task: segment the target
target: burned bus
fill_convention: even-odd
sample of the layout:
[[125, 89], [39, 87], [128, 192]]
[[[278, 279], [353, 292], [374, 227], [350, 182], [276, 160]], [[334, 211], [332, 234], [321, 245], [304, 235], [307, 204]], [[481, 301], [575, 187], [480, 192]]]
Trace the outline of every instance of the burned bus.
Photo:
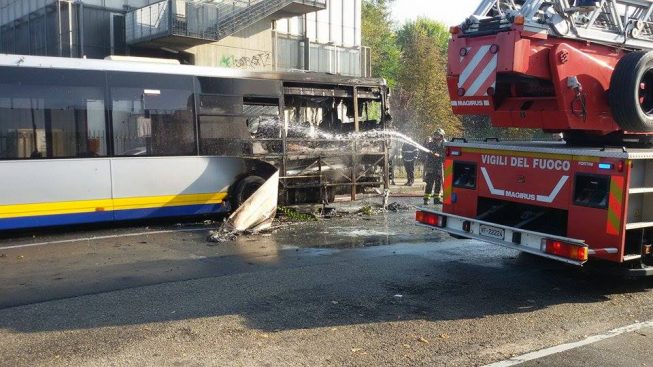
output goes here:
[[383, 185], [388, 173], [384, 139], [343, 139], [344, 134], [357, 131], [383, 129], [388, 120], [386, 109], [387, 86], [382, 80], [353, 79], [314, 73], [259, 73], [175, 64], [167, 61], [138, 59], [102, 60], [68, 59], [0, 54], [0, 180], [0, 230], [163, 217], [226, 213], [234, 208], [272, 173], [280, 171], [282, 200], [322, 200], [343, 185], [354, 194], [365, 186]]

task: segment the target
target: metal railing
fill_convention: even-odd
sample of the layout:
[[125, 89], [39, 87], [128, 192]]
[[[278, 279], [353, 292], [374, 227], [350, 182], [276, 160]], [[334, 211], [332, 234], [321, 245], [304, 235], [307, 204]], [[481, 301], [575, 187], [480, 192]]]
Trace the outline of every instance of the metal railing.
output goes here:
[[[359, 77], [371, 77], [371, 71], [370, 48], [366, 47], [347, 47], [315, 42], [310, 42], [310, 51], [309, 70], [311, 71]], [[304, 59], [297, 55], [304, 55], [304, 37], [293, 35], [278, 32], [274, 34], [274, 53], [276, 56], [276, 69], [285, 71], [298, 70], [305, 70]]]
[[326, 0], [225, 0], [208, 3], [188, 0], [164, 0], [130, 12], [126, 16], [127, 28], [127, 42], [131, 44], [147, 41], [152, 39], [171, 35], [188, 37], [210, 41], [217, 41], [244, 29], [292, 4], [303, 4], [319, 9], [326, 9]]
[[125, 18], [127, 43], [130, 44], [163, 36], [170, 34], [170, 23], [172, 3], [168, 0], [164, 0], [127, 13]]

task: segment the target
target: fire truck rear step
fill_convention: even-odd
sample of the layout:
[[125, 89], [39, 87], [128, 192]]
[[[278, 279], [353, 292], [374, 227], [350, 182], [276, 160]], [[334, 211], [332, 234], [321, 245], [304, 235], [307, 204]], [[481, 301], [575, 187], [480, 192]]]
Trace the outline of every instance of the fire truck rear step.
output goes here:
[[624, 260], [625, 262], [628, 261], [638, 260], [642, 258], [642, 256], [640, 255], [636, 255], [632, 254], [634, 255], [626, 255], [624, 256]]
[[642, 194], [653, 193], [653, 187], [644, 187], [638, 188], [640, 187], [636, 188], [630, 188], [629, 190], [629, 194], [633, 195], [634, 194]]
[[653, 227], [653, 222], [636, 222], [634, 223], [628, 223], [626, 226], [626, 230], [632, 230], [636, 229], [649, 228]]

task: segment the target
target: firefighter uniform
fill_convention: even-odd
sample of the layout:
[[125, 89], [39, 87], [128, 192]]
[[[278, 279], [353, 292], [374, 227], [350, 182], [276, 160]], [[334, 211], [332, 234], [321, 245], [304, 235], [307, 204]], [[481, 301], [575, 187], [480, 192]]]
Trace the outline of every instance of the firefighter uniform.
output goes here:
[[426, 184], [424, 199], [424, 204], [427, 205], [432, 197], [434, 204], [441, 203], [441, 194], [443, 178], [443, 166], [445, 154], [444, 142], [446, 141], [444, 137], [444, 132], [442, 129], [438, 129], [434, 135], [434, 139], [425, 146], [432, 152], [425, 154], [424, 167], [424, 180]]
[[407, 181], [406, 185], [411, 187], [414, 183], [414, 179], [415, 161], [417, 159], [419, 151], [416, 147], [408, 143], [404, 143], [402, 147], [402, 154], [404, 166], [407, 174]]

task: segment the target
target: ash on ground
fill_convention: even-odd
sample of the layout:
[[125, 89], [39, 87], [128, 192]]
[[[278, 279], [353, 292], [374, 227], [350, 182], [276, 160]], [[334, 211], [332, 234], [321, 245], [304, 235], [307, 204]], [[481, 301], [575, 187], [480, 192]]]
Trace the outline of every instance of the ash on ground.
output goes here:
[[416, 225], [414, 214], [416, 206], [421, 204], [422, 198], [396, 198], [384, 210], [381, 197], [372, 197], [353, 202], [338, 202], [327, 205], [302, 205], [280, 208], [271, 229], [257, 234], [249, 233], [239, 234], [215, 231], [212, 234], [217, 241], [211, 244], [246, 246], [258, 245], [260, 246], [269, 245], [281, 248], [349, 248], [368, 247], [401, 243], [428, 242], [439, 242], [449, 237], [444, 234]]

